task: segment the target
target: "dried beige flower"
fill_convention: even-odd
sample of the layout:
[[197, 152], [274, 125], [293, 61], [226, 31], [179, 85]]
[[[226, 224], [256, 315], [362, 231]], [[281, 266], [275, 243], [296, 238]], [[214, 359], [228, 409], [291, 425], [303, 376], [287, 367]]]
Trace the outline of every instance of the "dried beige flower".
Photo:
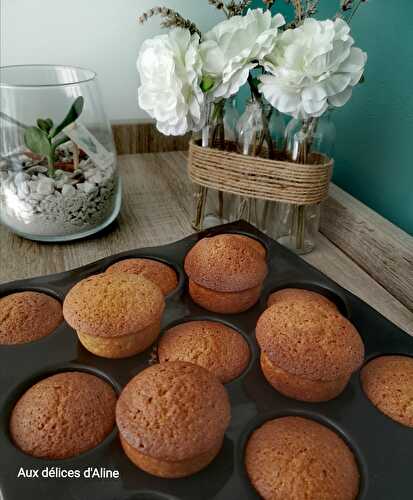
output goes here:
[[187, 29], [189, 30], [191, 34], [197, 34], [201, 37], [201, 33], [197, 26], [191, 21], [188, 19], [186, 19], [177, 12], [172, 9], [165, 7], [155, 7], [144, 13], [138, 18], [138, 23], [143, 24], [146, 22], [152, 17], [159, 15], [164, 19], [161, 24], [163, 28], [168, 28], [177, 27]]

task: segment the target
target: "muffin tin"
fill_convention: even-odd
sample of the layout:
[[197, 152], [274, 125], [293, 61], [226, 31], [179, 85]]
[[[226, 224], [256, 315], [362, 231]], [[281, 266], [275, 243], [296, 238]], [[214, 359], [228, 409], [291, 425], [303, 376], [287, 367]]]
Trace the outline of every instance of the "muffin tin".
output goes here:
[[[166, 246], [125, 252], [69, 272], [0, 285], [0, 297], [17, 291], [32, 290], [48, 293], [62, 301], [70, 288], [81, 279], [104, 271], [110, 265], [123, 258], [144, 257], [160, 260], [172, 266], [179, 275], [179, 287], [167, 297], [167, 306], [163, 321], [163, 330], [184, 320], [207, 319], [220, 321], [238, 330], [247, 340], [251, 348], [252, 362], [241, 376], [227, 385], [232, 407], [232, 419], [220, 454], [206, 469], [189, 478], [168, 480], [153, 477], [139, 470], [126, 458], [119, 443], [116, 429], [98, 447], [72, 459], [53, 461], [32, 458], [19, 451], [10, 440], [8, 425], [11, 409], [21, 394], [37, 381], [53, 373], [68, 370], [83, 370], [97, 375], [111, 383], [118, 392], [135, 375], [147, 366], [153, 357], [152, 349], [128, 359], [112, 360], [95, 357], [81, 346], [73, 330], [64, 323], [50, 336], [29, 344], [13, 346], [0, 346], [0, 500], [21, 500], [28, 498], [47, 500], [189, 500], [205, 499], [228, 500], [246, 500], [259, 498], [247, 479], [244, 466], [244, 448], [250, 433], [265, 421], [278, 416], [298, 415], [314, 419], [333, 429], [348, 443], [358, 460], [361, 476], [360, 500], [407, 500], [413, 497], [410, 468], [413, 461], [413, 430], [396, 423], [378, 411], [365, 396], [361, 388], [359, 373], [354, 374], [344, 392], [337, 399], [324, 403], [303, 403], [286, 398], [271, 388], [261, 373], [254, 333], [256, 321], [265, 308], [268, 295], [275, 290], [287, 287], [307, 288], [323, 294], [334, 301], [360, 332], [366, 347], [366, 362], [379, 355], [392, 354], [413, 355], [413, 339], [367, 305], [296, 256], [245, 222], [240, 222], [217, 227]], [[193, 303], [186, 291], [183, 263], [186, 253], [200, 238], [224, 232], [245, 234], [262, 242], [268, 250], [269, 274], [259, 303], [247, 312], [235, 315], [210, 314]], [[61, 479], [62, 471], [77, 469], [82, 473], [89, 467], [120, 471], [120, 479]], [[46, 470], [52, 471], [58, 478], [17, 478], [21, 467], [27, 469], [39, 469], [39, 477]]]

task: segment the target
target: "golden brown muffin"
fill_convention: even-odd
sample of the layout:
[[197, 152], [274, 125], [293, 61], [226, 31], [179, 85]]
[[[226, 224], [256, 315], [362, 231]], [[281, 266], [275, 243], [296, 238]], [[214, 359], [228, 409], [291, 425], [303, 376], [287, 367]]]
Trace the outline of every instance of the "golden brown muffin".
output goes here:
[[292, 417], [279, 418], [266, 422], [252, 434], [246, 446], [245, 461], [246, 470], [252, 484], [264, 500], [356, 500], [359, 490], [360, 474], [353, 454], [346, 444], [335, 432], [312, 420], [300, 417]]
[[334, 312], [338, 312], [337, 306], [331, 301], [324, 296], [318, 293], [309, 290], [301, 289], [290, 288], [286, 288], [277, 291], [271, 294], [270, 295], [267, 302], [267, 306], [269, 307], [274, 304], [285, 300], [290, 302], [293, 301], [304, 305], [309, 304], [313, 305], [315, 307], [326, 307]]
[[75, 285], [69, 292], [64, 301], [63, 310], [64, 316], [69, 325], [77, 331], [79, 339], [86, 349], [99, 356], [110, 358], [121, 358], [131, 356], [141, 352], [148, 348], [156, 339], [160, 332], [160, 323], [165, 305], [164, 297], [159, 287], [142, 276], [125, 273], [105, 273], [87, 278]]
[[59, 325], [63, 321], [62, 308], [60, 302], [47, 294], [36, 292], [27, 291], [10, 294], [0, 299], [0, 344], [10, 345], [28, 343], [42, 338], [52, 333]]
[[242, 235], [224, 234], [202, 239], [190, 250], [185, 259], [185, 270], [189, 278], [189, 292], [193, 300], [202, 307], [213, 312], [226, 313], [237, 313], [245, 311], [254, 305], [259, 297], [263, 282], [267, 274], [267, 266], [265, 258], [265, 249], [257, 241]]
[[225, 314], [238, 313], [248, 310], [258, 301], [262, 290], [262, 285], [244, 291], [236, 292], [217, 292], [203, 287], [190, 280], [189, 281], [189, 292], [195, 303], [208, 310], [217, 313]]
[[235, 330], [221, 323], [212, 321], [190, 321], [178, 325], [166, 331], [159, 341], [158, 350], [158, 355], [160, 363], [171, 361], [184, 361], [196, 364], [210, 371], [223, 383], [229, 382], [237, 377], [245, 370], [249, 363], [251, 354], [247, 341]]
[[[337, 396], [343, 389], [343, 384], [362, 364], [364, 357], [364, 346], [360, 336], [355, 328], [346, 318], [324, 306], [304, 305], [300, 302], [283, 300], [269, 307], [259, 318], [256, 329], [257, 341], [265, 357], [261, 360], [264, 374], [269, 375], [268, 381], [281, 392], [296, 399], [308, 401], [325, 401]], [[311, 385], [310, 381], [322, 383]], [[332, 390], [334, 386], [337, 390], [336, 395]], [[282, 390], [288, 386], [287, 392]], [[332, 382], [327, 385], [322, 382]]]
[[364, 366], [361, 372], [361, 381], [364, 392], [376, 408], [392, 419], [408, 427], [413, 427], [413, 358], [406, 356], [389, 355], [376, 358]]
[[114, 427], [115, 419], [116, 393], [110, 385], [94, 375], [82, 372], [64, 372], [49, 377], [38, 382], [24, 393], [15, 406], [12, 412], [10, 422], [10, 433], [14, 444], [24, 452], [35, 457], [51, 459], [62, 459], [76, 456], [98, 445], [108, 436]]
[[125, 453], [136, 466], [151, 474], [161, 477], [176, 478], [191, 475], [205, 467], [213, 460], [220, 450], [230, 418], [230, 403], [225, 389], [215, 376], [203, 368], [190, 363], [180, 362], [170, 362], [154, 365], [140, 373], [129, 382], [120, 395], [116, 409], [116, 420]]
[[110, 266], [106, 271], [108, 273], [113, 273], [124, 272], [143, 276], [154, 283], [160, 288], [164, 295], [167, 295], [173, 291], [178, 285], [178, 279], [175, 271], [169, 266], [161, 262], [152, 259], [142, 258], [131, 258], [122, 260]]
[[265, 247], [257, 240], [248, 236], [243, 235], [239, 234], [231, 233], [232, 238], [237, 239], [242, 242], [249, 245], [256, 251], [260, 254], [263, 259], [266, 259], [267, 252]]
[[348, 375], [331, 381], [313, 380], [307, 379], [301, 376], [297, 376], [287, 372], [278, 367], [271, 362], [266, 354], [262, 352], [260, 358], [260, 363], [262, 371], [266, 379], [274, 389], [286, 396], [291, 398], [309, 402], [317, 402], [328, 401], [338, 396], [348, 384], [350, 376]]

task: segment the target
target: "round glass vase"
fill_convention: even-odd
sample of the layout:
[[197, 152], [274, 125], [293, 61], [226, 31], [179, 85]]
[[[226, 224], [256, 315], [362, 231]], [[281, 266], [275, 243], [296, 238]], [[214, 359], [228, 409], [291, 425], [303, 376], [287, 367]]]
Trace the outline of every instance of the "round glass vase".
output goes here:
[[62, 66], [35, 65], [31, 66], [11, 66], [0, 68], [0, 221], [16, 234], [32, 240], [51, 242], [68, 241], [86, 237], [103, 229], [117, 218], [121, 204], [121, 185], [117, 170], [115, 148], [111, 128], [104, 111], [95, 73], [86, 69]]
[[[270, 233], [278, 242], [300, 255], [310, 253], [315, 247], [320, 224], [321, 204], [300, 205], [291, 203], [276, 203], [272, 217], [275, 223], [274, 231]], [[336, 135], [336, 130], [331, 117], [331, 112], [327, 112], [321, 117], [304, 120], [298, 119], [292, 119], [286, 129], [286, 151], [288, 160], [305, 165], [311, 164], [320, 159], [319, 153], [331, 158], [333, 154]]]

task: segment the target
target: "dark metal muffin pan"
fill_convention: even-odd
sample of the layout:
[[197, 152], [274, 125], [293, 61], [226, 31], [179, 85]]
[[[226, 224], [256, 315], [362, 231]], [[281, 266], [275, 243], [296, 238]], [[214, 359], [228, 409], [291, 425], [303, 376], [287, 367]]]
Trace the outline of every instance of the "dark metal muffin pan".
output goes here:
[[[326, 403], [310, 404], [288, 399], [271, 388], [261, 373], [254, 333], [256, 321], [264, 309], [268, 295], [274, 290], [292, 286], [315, 290], [333, 299], [360, 332], [366, 346], [366, 361], [379, 355], [394, 354], [413, 355], [413, 339], [370, 307], [293, 254], [243, 221], [211, 229], [166, 246], [125, 252], [69, 272], [0, 285], [0, 296], [23, 290], [38, 290], [63, 300], [69, 289], [82, 278], [104, 271], [109, 265], [124, 258], [143, 257], [158, 259], [174, 267], [180, 278], [178, 288], [168, 296], [163, 328], [190, 319], [214, 319], [234, 327], [249, 341], [253, 359], [244, 374], [227, 385], [232, 407], [232, 419], [220, 454], [206, 469], [188, 478], [169, 480], [153, 477], [136, 468], [124, 455], [118, 440], [116, 429], [98, 447], [72, 459], [53, 461], [38, 459], [25, 455], [12, 444], [8, 430], [10, 413], [18, 397], [35, 382], [55, 372], [66, 370], [83, 370], [94, 373], [108, 381], [119, 391], [135, 375], [148, 366], [152, 350], [124, 360], [109, 360], [93, 356], [81, 346], [74, 331], [64, 322], [51, 336], [29, 344], [14, 346], [0, 346], [0, 500], [208, 500], [246, 500], [259, 498], [247, 479], [243, 462], [245, 444], [251, 432], [268, 419], [286, 415], [300, 415], [317, 420], [337, 431], [353, 450], [359, 465], [361, 476], [360, 500], [408, 500], [413, 498], [411, 466], [413, 462], [413, 430], [396, 423], [378, 411], [363, 394], [358, 373], [354, 374], [344, 392], [336, 399]], [[266, 246], [270, 271], [259, 303], [247, 312], [235, 315], [212, 314], [194, 304], [187, 293], [183, 267], [184, 256], [200, 238], [223, 232], [236, 232], [256, 238]], [[82, 471], [88, 467], [103, 467], [120, 472], [120, 479], [16, 479], [20, 467], [43, 471], [48, 467], [56, 471], [74, 469]]]

